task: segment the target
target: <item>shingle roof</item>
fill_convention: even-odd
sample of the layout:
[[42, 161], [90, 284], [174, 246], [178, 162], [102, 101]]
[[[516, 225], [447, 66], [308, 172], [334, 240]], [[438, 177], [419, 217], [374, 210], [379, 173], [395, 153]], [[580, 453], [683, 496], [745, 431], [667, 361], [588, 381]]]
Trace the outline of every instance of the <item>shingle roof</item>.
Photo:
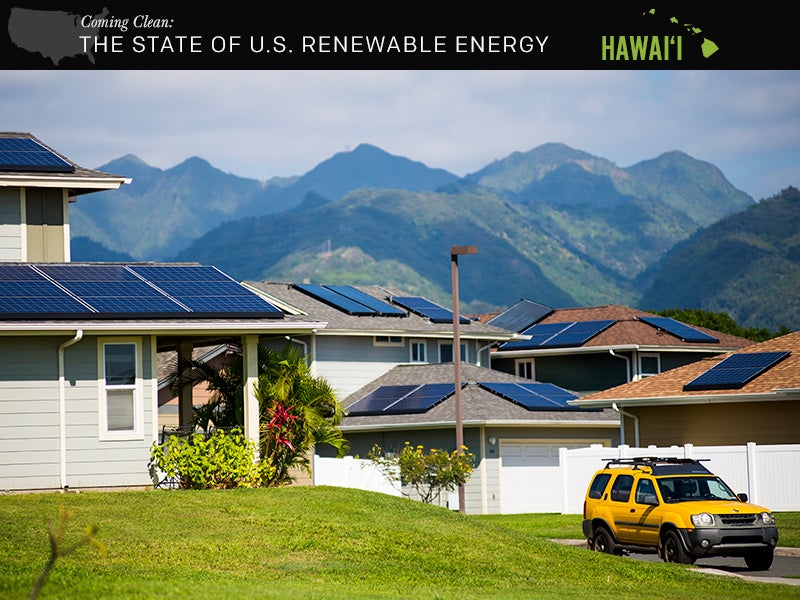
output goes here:
[[[635, 346], [654, 349], [662, 347], [713, 350], [722, 352], [747, 346], [753, 344], [751, 340], [696, 326], [691, 327], [720, 339], [718, 343], [685, 342], [675, 336], [660, 330], [637, 319], [636, 316], [658, 316], [650, 313], [621, 305], [607, 305], [594, 307], [556, 309], [553, 313], [542, 319], [539, 323], [563, 323], [602, 320], [615, 320], [614, 324], [579, 346], [581, 348], [604, 347]], [[530, 350], [519, 350], [516, 352], [530, 352]]]
[[[465, 425], [488, 424], [511, 424], [524, 425], [539, 424], [552, 425], [563, 424], [584, 425], [588, 423], [598, 426], [618, 426], [618, 414], [611, 410], [595, 411], [532, 411], [502, 398], [479, 386], [477, 382], [497, 382], [532, 383], [529, 380], [476, 365], [461, 363], [460, 380], [466, 384], [461, 393], [462, 405], [462, 420]], [[434, 383], [452, 383], [455, 378], [454, 364], [450, 363], [399, 365], [343, 400], [341, 405], [348, 407], [380, 386]], [[348, 416], [343, 420], [342, 429], [377, 429], [402, 425], [422, 427], [435, 425], [452, 427], [455, 423], [455, 395], [451, 396], [425, 413], [413, 414], [358, 416]]]
[[[319, 334], [326, 335], [340, 335], [344, 332], [375, 332], [379, 334], [411, 336], [417, 335], [429, 337], [438, 335], [442, 337], [452, 337], [453, 329], [451, 323], [436, 323], [410, 312], [405, 317], [381, 316], [354, 316], [337, 309], [293, 287], [290, 282], [247, 281], [243, 284], [265, 293], [268, 299], [273, 298], [289, 305], [311, 318], [327, 322], [327, 327]], [[460, 326], [459, 332], [462, 339], [509, 340], [516, 334], [507, 330], [494, 327], [475, 321]], [[378, 299], [384, 301], [389, 297], [407, 295], [400, 291], [376, 285], [353, 287]]]
[[[750, 345], [735, 351], [717, 355], [640, 380], [615, 387], [582, 398], [576, 403], [586, 405], [601, 405], [610, 406], [612, 402], [636, 400], [638, 404], [653, 404], [652, 400], [659, 399], [661, 404], [670, 401], [680, 402], [712, 396], [728, 396], [733, 400], [739, 397], [755, 394], [774, 395], [776, 401], [789, 399], [788, 393], [792, 393], [794, 397], [800, 397], [800, 331], [798, 331], [763, 342]], [[733, 354], [769, 352], [790, 351], [789, 356], [765, 371], [738, 389], [691, 390], [685, 392], [683, 386]]]
[[74, 172], [26, 171], [10, 171], [0, 169], [0, 180], [8, 180], [12, 182], [32, 179], [63, 180], [64, 187], [68, 189], [70, 196], [74, 196], [109, 189], [117, 189], [121, 184], [130, 182], [129, 178], [83, 167], [75, 163], [28, 132], [0, 132], [0, 138], [32, 139], [45, 148], [49, 150], [74, 167]]

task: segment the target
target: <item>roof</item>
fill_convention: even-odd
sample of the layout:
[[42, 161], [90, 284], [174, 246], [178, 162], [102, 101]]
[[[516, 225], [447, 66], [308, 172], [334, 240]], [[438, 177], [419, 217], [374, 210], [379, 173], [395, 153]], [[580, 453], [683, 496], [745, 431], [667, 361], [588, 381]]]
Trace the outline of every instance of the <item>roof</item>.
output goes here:
[[636, 317], [658, 317], [654, 314], [621, 305], [604, 305], [606, 306], [556, 309], [536, 323], [543, 324], [600, 321], [614, 321], [611, 325], [586, 341], [568, 348], [553, 348], [506, 350], [498, 349], [497, 355], [515, 355], [548, 354], [573, 351], [605, 351], [609, 348], [619, 349], [707, 351], [717, 353], [733, 350], [753, 344], [752, 340], [711, 330], [703, 327], [691, 326], [695, 330], [716, 337], [720, 342], [700, 342], [684, 341], [674, 335], [641, 321]]
[[[291, 282], [245, 281], [245, 285], [265, 295], [266, 299], [290, 314], [305, 315], [309, 318], [325, 321], [328, 325], [319, 335], [393, 335], [407, 337], [433, 337], [452, 338], [453, 334], [452, 322], [438, 323], [407, 310], [403, 309], [403, 316], [383, 316], [377, 315], [361, 316], [349, 314], [298, 289]], [[490, 341], [515, 339], [516, 334], [505, 329], [494, 327], [475, 321], [471, 321], [467, 324], [461, 324], [459, 328], [460, 339], [481, 339]], [[407, 295], [398, 290], [377, 285], [367, 286], [350, 286], [361, 292], [365, 293], [377, 300], [391, 304], [391, 297]]]
[[269, 332], [292, 333], [324, 328], [325, 323], [302, 316], [288, 315], [213, 266], [190, 263], [33, 263], [1, 262], [0, 267], [0, 332], [35, 335], [45, 332], [73, 332], [77, 329], [97, 333], [147, 332], [165, 336], [191, 331], [193, 335], [207, 334], [210, 340], [226, 335]]
[[71, 169], [59, 170], [50, 169], [45, 166], [38, 169], [32, 167], [23, 169], [19, 167], [12, 166], [4, 167], [0, 161], [0, 186], [27, 187], [46, 187], [67, 189], [69, 197], [100, 191], [117, 189], [123, 184], [131, 183], [132, 179], [121, 176], [82, 167], [47, 145], [30, 133], [24, 132], [0, 132], [0, 139], [17, 140], [32, 140], [56, 157], [69, 165]]
[[[583, 397], [573, 404], [585, 406], [610, 406], [614, 403], [643, 405], [693, 403], [716, 401], [775, 400], [800, 400], [800, 331], [798, 331], [731, 352], [717, 355], [637, 381], [625, 384]], [[738, 354], [768, 353], [789, 352], [788, 356], [768, 368], [740, 387], [733, 387], [726, 389], [693, 389], [685, 390], [684, 386], [730, 356]]]
[[[529, 410], [480, 387], [477, 382], [504, 382], [530, 384], [531, 380], [466, 363], [461, 363], [460, 379], [464, 385], [461, 392], [463, 425], [532, 426], [619, 427], [619, 417], [617, 413], [609, 409], [598, 411]], [[343, 431], [388, 429], [395, 428], [436, 428], [453, 427], [455, 423], [455, 394], [423, 413], [359, 416], [346, 416], [340, 426]], [[386, 373], [343, 400], [342, 405], [346, 408], [381, 386], [400, 385], [418, 385], [430, 383], [454, 383], [455, 373], [453, 362], [432, 364], [406, 364], [396, 366]]]

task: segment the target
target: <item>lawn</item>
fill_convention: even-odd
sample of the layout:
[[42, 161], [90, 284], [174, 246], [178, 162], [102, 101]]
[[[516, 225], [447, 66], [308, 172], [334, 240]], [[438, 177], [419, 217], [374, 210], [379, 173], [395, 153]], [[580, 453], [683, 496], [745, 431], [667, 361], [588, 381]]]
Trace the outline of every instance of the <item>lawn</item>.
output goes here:
[[[640, 600], [645, 589], [648, 599], [800, 599], [800, 587], [748, 582], [735, 578], [698, 573], [693, 567], [626, 560], [552, 542], [548, 538], [580, 538], [580, 515], [471, 516], [393, 496], [350, 489], [320, 486], [226, 491], [147, 491], [17, 494], [0, 495], [0, 598], [27, 598], [49, 555], [48, 524], [57, 523], [61, 508], [71, 513], [64, 547], [79, 541], [86, 526], [94, 526], [105, 551], [86, 545], [57, 560], [38, 598], [157, 599], [196, 597], [207, 599], [288, 598], [319, 599], [541, 599], [598, 598]], [[798, 513], [785, 513], [787, 525], [787, 539], [797, 539]]]

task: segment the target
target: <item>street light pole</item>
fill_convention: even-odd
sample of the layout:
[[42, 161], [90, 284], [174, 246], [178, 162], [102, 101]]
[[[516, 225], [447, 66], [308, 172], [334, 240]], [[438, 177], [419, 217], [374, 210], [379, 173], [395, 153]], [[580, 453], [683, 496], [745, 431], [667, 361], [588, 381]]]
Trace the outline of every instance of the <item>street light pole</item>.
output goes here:
[[[458, 454], [463, 454], [464, 441], [463, 436], [463, 424], [461, 390], [461, 376], [460, 365], [461, 361], [460, 340], [460, 321], [458, 279], [458, 255], [477, 254], [477, 246], [451, 246], [451, 263], [453, 307], [453, 356], [454, 368], [456, 448]], [[459, 512], [465, 513], [465, 485], [460, 483], [458, 491]]]

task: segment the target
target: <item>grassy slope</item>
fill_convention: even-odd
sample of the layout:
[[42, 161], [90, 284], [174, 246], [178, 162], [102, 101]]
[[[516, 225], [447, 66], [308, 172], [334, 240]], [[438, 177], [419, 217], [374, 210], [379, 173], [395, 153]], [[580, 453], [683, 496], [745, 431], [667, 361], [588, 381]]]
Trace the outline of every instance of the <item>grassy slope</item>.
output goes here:
[[205, 491], [88, 492], [73, 494], [0, 495], [0, 598], [26, 598], [48, 555], [47, 526], [57, 519], [60, 505], [73, 512], [67, 541], [77, 540], [84, 526], [94, 524], [107, 551], [104, 556], [88, 546], [58, 560], [39, 598], [339, 598], [587, 598], [640, 599], [645, 588], [648, 599], [769, 598], [800, 598], [800, 587], [747, 583], [735, 578], [704, 575], [684, 566], [625, 560], [547, 541], [547, 537], [579, 537], [579, 515], [469, 516], [383, 494], [320, 486], [263, 490]]

